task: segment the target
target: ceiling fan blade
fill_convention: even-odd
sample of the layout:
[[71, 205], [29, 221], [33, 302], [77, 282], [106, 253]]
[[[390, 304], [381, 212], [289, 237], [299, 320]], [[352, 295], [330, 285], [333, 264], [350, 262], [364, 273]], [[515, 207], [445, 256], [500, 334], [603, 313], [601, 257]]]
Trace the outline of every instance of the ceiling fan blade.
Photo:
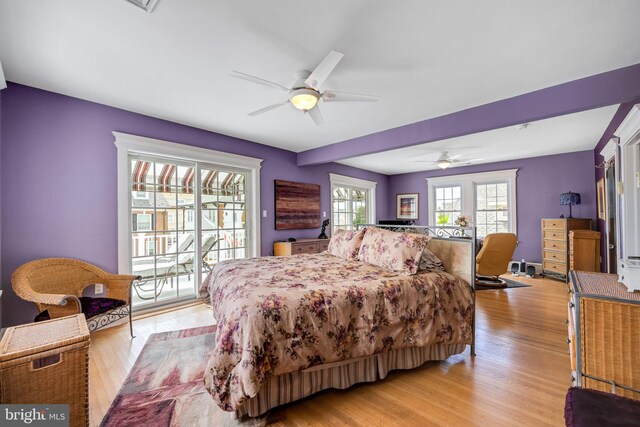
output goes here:
[[305, 84], [317, 90], [325, 81], [343, 57], [345, 54], [332, 50], [323, 60], [313, 71], [305, 81]]
[[231, 76], [248, 81], [262, 85], [272, 87], [289, 92], [290, 89], [277, 83], [266, 80], [259, 77], [254, 76], [234, 70]]
[[463, 154], [458, 154], [456, 155], [447, 157], [451, 160], [454, 160], [459, 158], [463, 156]]
[[420, 160], [413, 160], [413, 162], [425, 163], [429, 163], [436, 164], [438, 163], [438, 161], [434, 161]]
[[462, 159], [454, 160], [454, 163], [467, 163], [471, 162], [485, 160], [482, 158], [476, 158], [472, 159]]
[[319, 126], [324, 124], [324, 120], [322, 115], [318, 106], [316, 106], [310, 110], [307, 111], [308, 115], [311, 117], [315, 124]]
[[280, 107], [289, 103], [289, 100], [287, 100], [282, 102], [268, 106], [252, 112], [247, 115], [254, 117]]
[[322, 95], [323, 102], [376, 102], [380, 99], [378, 97], [370, 95], [359, 94], [344, 92], [329, 91], [325, 91]]

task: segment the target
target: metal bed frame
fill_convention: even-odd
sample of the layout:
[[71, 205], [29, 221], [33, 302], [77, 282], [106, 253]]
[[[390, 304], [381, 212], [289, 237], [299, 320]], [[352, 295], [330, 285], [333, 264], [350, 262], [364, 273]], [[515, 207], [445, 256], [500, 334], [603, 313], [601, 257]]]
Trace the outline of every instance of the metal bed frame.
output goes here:
[[476, 288], [475, 284], [476, 272], [476, 250], [477, 246], [476, 227], [427, 226], [403, 225], [360, 224], [355, 228], [374, 227], [399, 232], [407, 232], [426, 235], [435, 239], [452, 240], [470, 244], [471, 246], [471, 281], [470, 285], [472, 289], [473, 300], [472, 323], [472, 342], [470, 345], [470, 355], [475, 357], [476, 337]]

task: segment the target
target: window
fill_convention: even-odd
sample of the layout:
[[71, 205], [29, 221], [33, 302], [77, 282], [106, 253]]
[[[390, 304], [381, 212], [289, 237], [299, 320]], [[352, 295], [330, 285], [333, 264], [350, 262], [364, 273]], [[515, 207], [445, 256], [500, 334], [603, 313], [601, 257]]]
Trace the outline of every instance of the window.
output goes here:
[[145, 255], [154, 255], [155, 253], [155, 247], [156, 243], [154, 239], [149, 239], [145, 242], [147, 246]]
[[476, 200], [475, 223], [478, 235], [483, 236], [492, 233], [496, 233], [509, 232], [508, 186], [508, 181], [488, 184], [476, 184]]
[[143, 277], [132, 293], [134, 307], [157, 304], [195, 298], [200, 284], [212, 267], [219, 261], [259, 255], [259, 190], [259, 172], [261, 160], [161, 141], [115, 133], [118, 150], [119, 270]]
[[444, 187], [435, 187], [435, 209], [434, 224], [450, 226], [455, 225], [454, 220], [461, 215], [462, 203], [462, 188], [459, 186], [446, 186]]
[[349, 230], [355, 230], [359, 224], [375, 223], [375, 182], [333, 174], [330, 174], [331, 190], [331, 216], [332, 230], [342, 229]]
[[151, 231], [153, 222], [153, 214], [141, 213], [133, 213], [133, 221], [132, 223], [133, 227], [133, 231]]
[[148, 193], [143, 191], [134, 191], [132, 195], [134, 197], [132, 198], [141, 199], [148, 199]]
[[440, 225], [455, 226], [455, 221], [459, 215], [467, 215], [473, 218], [473, 224], [476, 228], [478, 238], [482, 238], [488, 234], [499, 232], [510, 232], [517, 233], [516, 218], [516, 179], [517, 169], [480, 173], [428, 178], [428, 195], [429, 225]]

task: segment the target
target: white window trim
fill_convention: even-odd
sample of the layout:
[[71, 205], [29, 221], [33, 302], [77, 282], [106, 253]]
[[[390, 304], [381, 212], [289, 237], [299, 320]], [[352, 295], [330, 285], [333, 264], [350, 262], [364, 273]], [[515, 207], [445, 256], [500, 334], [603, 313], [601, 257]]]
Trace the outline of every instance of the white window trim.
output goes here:
[[[333, 210], [334, 202], [333, 190], [334, 186], [345, 186], [367, 191], [368, 195], [367, 210], [367, 223], [372, 224], [376, 224], [376, 190], [377, 182], [342, 175], [331, 173], [329, 173], [331, 197], [330, 205], [331, 220], [333, 223], [334, 214]], [[332, 223], [331, 229], [333, 229], [333, 225]]]
[[[129, 189], [129, 154], [171, 157], [175, 159], [209, 164], [217, 166], [233, 168], [241, 170], [247, 174], [247, 244], [248, 257], [260, 256], [260, 172], [262, 159], [228, 153], [156, 139], [116, 132], [112, 132], [115, 138], [114, 144], [117, 148], [117, 201], [118, 223], [118, 268], [120, 273], [128, 275], [131, 271], [131, 253], [130, 236], [131, 224]], [[199, 203], [199, 195], [196, 195], [196, 203]]]
[[435, 213], [435, 187], [452, 186], [457, 185], [462, 187], [462, 214], [471, 216], [475, 224], [476, 199], [475, 190], [477, 184], [488, 184], [496, 182], [507, 182], [509, 188], [508, 192], [509, 196], [509, 229], [517, 235], [517, 212], [516, 181], [518, 169], [511, 169], [495, 171], [426, 178], [428, 186], [428, 217], [427, 224], [432, 226]]

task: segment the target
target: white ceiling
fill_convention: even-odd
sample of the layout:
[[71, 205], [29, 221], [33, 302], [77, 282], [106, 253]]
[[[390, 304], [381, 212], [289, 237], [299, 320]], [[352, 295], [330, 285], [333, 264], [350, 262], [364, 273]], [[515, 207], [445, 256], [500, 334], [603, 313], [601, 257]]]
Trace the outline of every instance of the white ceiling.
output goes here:
[[348, 159], [339, 163], [391, 175], [396, 174], [438, 169], [437, 165], [420, 161], [436, 161], [444, 150], [448, 151], [448, 156], [463, 155], [457, 160], [470, 159], [482, 159], [470, 163], [479, 164], [593, 149], [616, 112], [618, 105], [553, 118], [530, 123], [526, 128], [521, 130], [514, 126], [494, 130], [395, 150]]
[[[8, 80], [294, 151], [301, 151], [403, 125], [640, 62], [639, 0], [576, 0], [515, 2], [511, 0], [463, 1], [405, 0], [401, 2], [328, 0], [317, 2], [295, 0], [253, 1], [160, 0], [153, 13], [147, 13], [124, 1], [50, 0], [30, 1], [0, 0], [0, 57]], [[333, 48], [346, 55], [323, 88], [379, 95], [380, 103], [336, 103], [320, 105], [326, 124], [320, 128], [293, 108], [282, 108], [254, 118], [247, 116], [249, 112], [284, 99], [283, 92], [233, 78], [229, 73], [235, 69], [287, 85], [293, 83], [295, 70], [312, 69]]]

